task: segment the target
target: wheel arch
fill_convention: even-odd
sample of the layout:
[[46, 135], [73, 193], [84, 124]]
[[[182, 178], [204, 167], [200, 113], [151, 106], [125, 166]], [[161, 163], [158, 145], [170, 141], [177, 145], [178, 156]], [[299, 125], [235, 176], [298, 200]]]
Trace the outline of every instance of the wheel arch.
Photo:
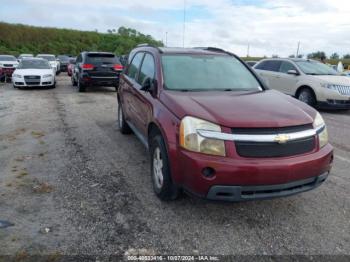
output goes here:
[[295, 93], [295, 97], [298, 98], [299, 94], [300, 94], [301, 90], [305, 89], [309, 89], [311, 91], [315, 98], [316, 102], [318, 101], [316, 93], [313, 88], [309, 85], [300, 85], [302, 86], [298, 87]]

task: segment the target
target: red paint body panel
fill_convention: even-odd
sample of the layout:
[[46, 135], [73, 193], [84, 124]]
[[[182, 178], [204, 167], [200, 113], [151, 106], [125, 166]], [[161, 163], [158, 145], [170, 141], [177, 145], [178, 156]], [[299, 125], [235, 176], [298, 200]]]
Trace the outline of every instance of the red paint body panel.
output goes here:
[[[321, 149], [317, 147], [311, 152], [298, 156], [275, 158], [248, 158], [240, 157], [236, 152], [234, 141], [225, 141], [227, 156], [223, 157], [213, 156], [190, 152], [179, 147], [179, 128], [182, 117], [193, 116], [221, 125], [222, 132], [230, 133], [232, 128], [286, 127], [312, 124], [317, 112], [312, 108], [293, 98], [276, 91], [268, 90], [256, 93], [238, 92], [180, 92], [164, 90], [163, 85], [162, 70], [159, 52], [154, 48], [143, 47], [133, 51], [134, 56], [137, 52], [147, 52], [153, 55], [156, 66], [157, 91], [152, 95], [143, 91], [137, 83], [122, 73], [120, 79], [119, 100], [122, 105], [126, 120], [130, 120], [147, 141], [149, 125], [156, 125], [162, 134], [167, 146], [173, 183], [199, 196], [206, 196], [211, 186], [218, 185], [246, 186], [251, 185], [276, 185], [318, 176], [326, 172], [330, 171], [333, 158], [333, 148], [329, 144]], [[209, 179], [202, 176], [201, 172], [204, 167], [210, 167], [216, 170], [216, 176]]]

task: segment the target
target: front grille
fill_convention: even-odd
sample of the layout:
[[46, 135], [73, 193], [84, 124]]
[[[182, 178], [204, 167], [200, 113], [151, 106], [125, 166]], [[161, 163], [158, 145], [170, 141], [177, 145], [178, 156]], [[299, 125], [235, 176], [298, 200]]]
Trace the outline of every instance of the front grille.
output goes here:
[[27, 85], [30, 85], [35, 86], [40, 85], [40, 76], [24, 76], [24, 79]]
[[14, 66], [11, 64], [4, 64], [4, 67], [12, 68]]
[[24, 79], [27, 80], [40, 80], [40, 76], [24, 76]]
[[[243, 157], [259, 158], [280, 157], [285, 157], [298, 155], [306, 153], [313, 151], [316, 145], [315, 137], [310, 137], [292, 141], [282, 144], [275, 142], [265, 142], [243, 141], [235, 141], [235, 143], [237, 154]], [[308, 130], [313, 128], [312, 125], [302, 125], [300, 126], [287, 127], [277, 128], [235, 128], [231, 130], [235, 134], [264, 135], [277, 134], [286, 134], [290, 133], [303, 131]]]
[[332, 89], [338, 91], [340, 94], [345, 95], [350, 95], [350, 86], [338, 85], [332, 85]]

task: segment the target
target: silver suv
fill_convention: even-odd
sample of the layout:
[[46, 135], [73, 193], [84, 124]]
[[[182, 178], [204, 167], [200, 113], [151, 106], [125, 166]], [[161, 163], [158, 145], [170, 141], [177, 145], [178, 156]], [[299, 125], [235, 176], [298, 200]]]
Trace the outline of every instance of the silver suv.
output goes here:
[[298, 59], [264, 59], [255, 65], [254, 69], [261, 77], [271, 89], [275, 89], [292, 96], [310, 105], [325, 108], [350, 109], [350, 78], [345, 76], [341, 76], [337, 71], [326, 65], [314, 60]]

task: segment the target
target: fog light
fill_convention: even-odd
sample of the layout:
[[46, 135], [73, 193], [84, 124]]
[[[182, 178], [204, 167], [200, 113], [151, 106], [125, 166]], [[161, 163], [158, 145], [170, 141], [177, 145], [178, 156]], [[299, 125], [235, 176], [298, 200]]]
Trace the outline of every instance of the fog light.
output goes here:
[[216, 173], [214, 169], [210, 167], [205, 167], [207, 168], [202, 169], [202, 175], [207, 178], [211, 178], [215, 176], [215, 172]]

